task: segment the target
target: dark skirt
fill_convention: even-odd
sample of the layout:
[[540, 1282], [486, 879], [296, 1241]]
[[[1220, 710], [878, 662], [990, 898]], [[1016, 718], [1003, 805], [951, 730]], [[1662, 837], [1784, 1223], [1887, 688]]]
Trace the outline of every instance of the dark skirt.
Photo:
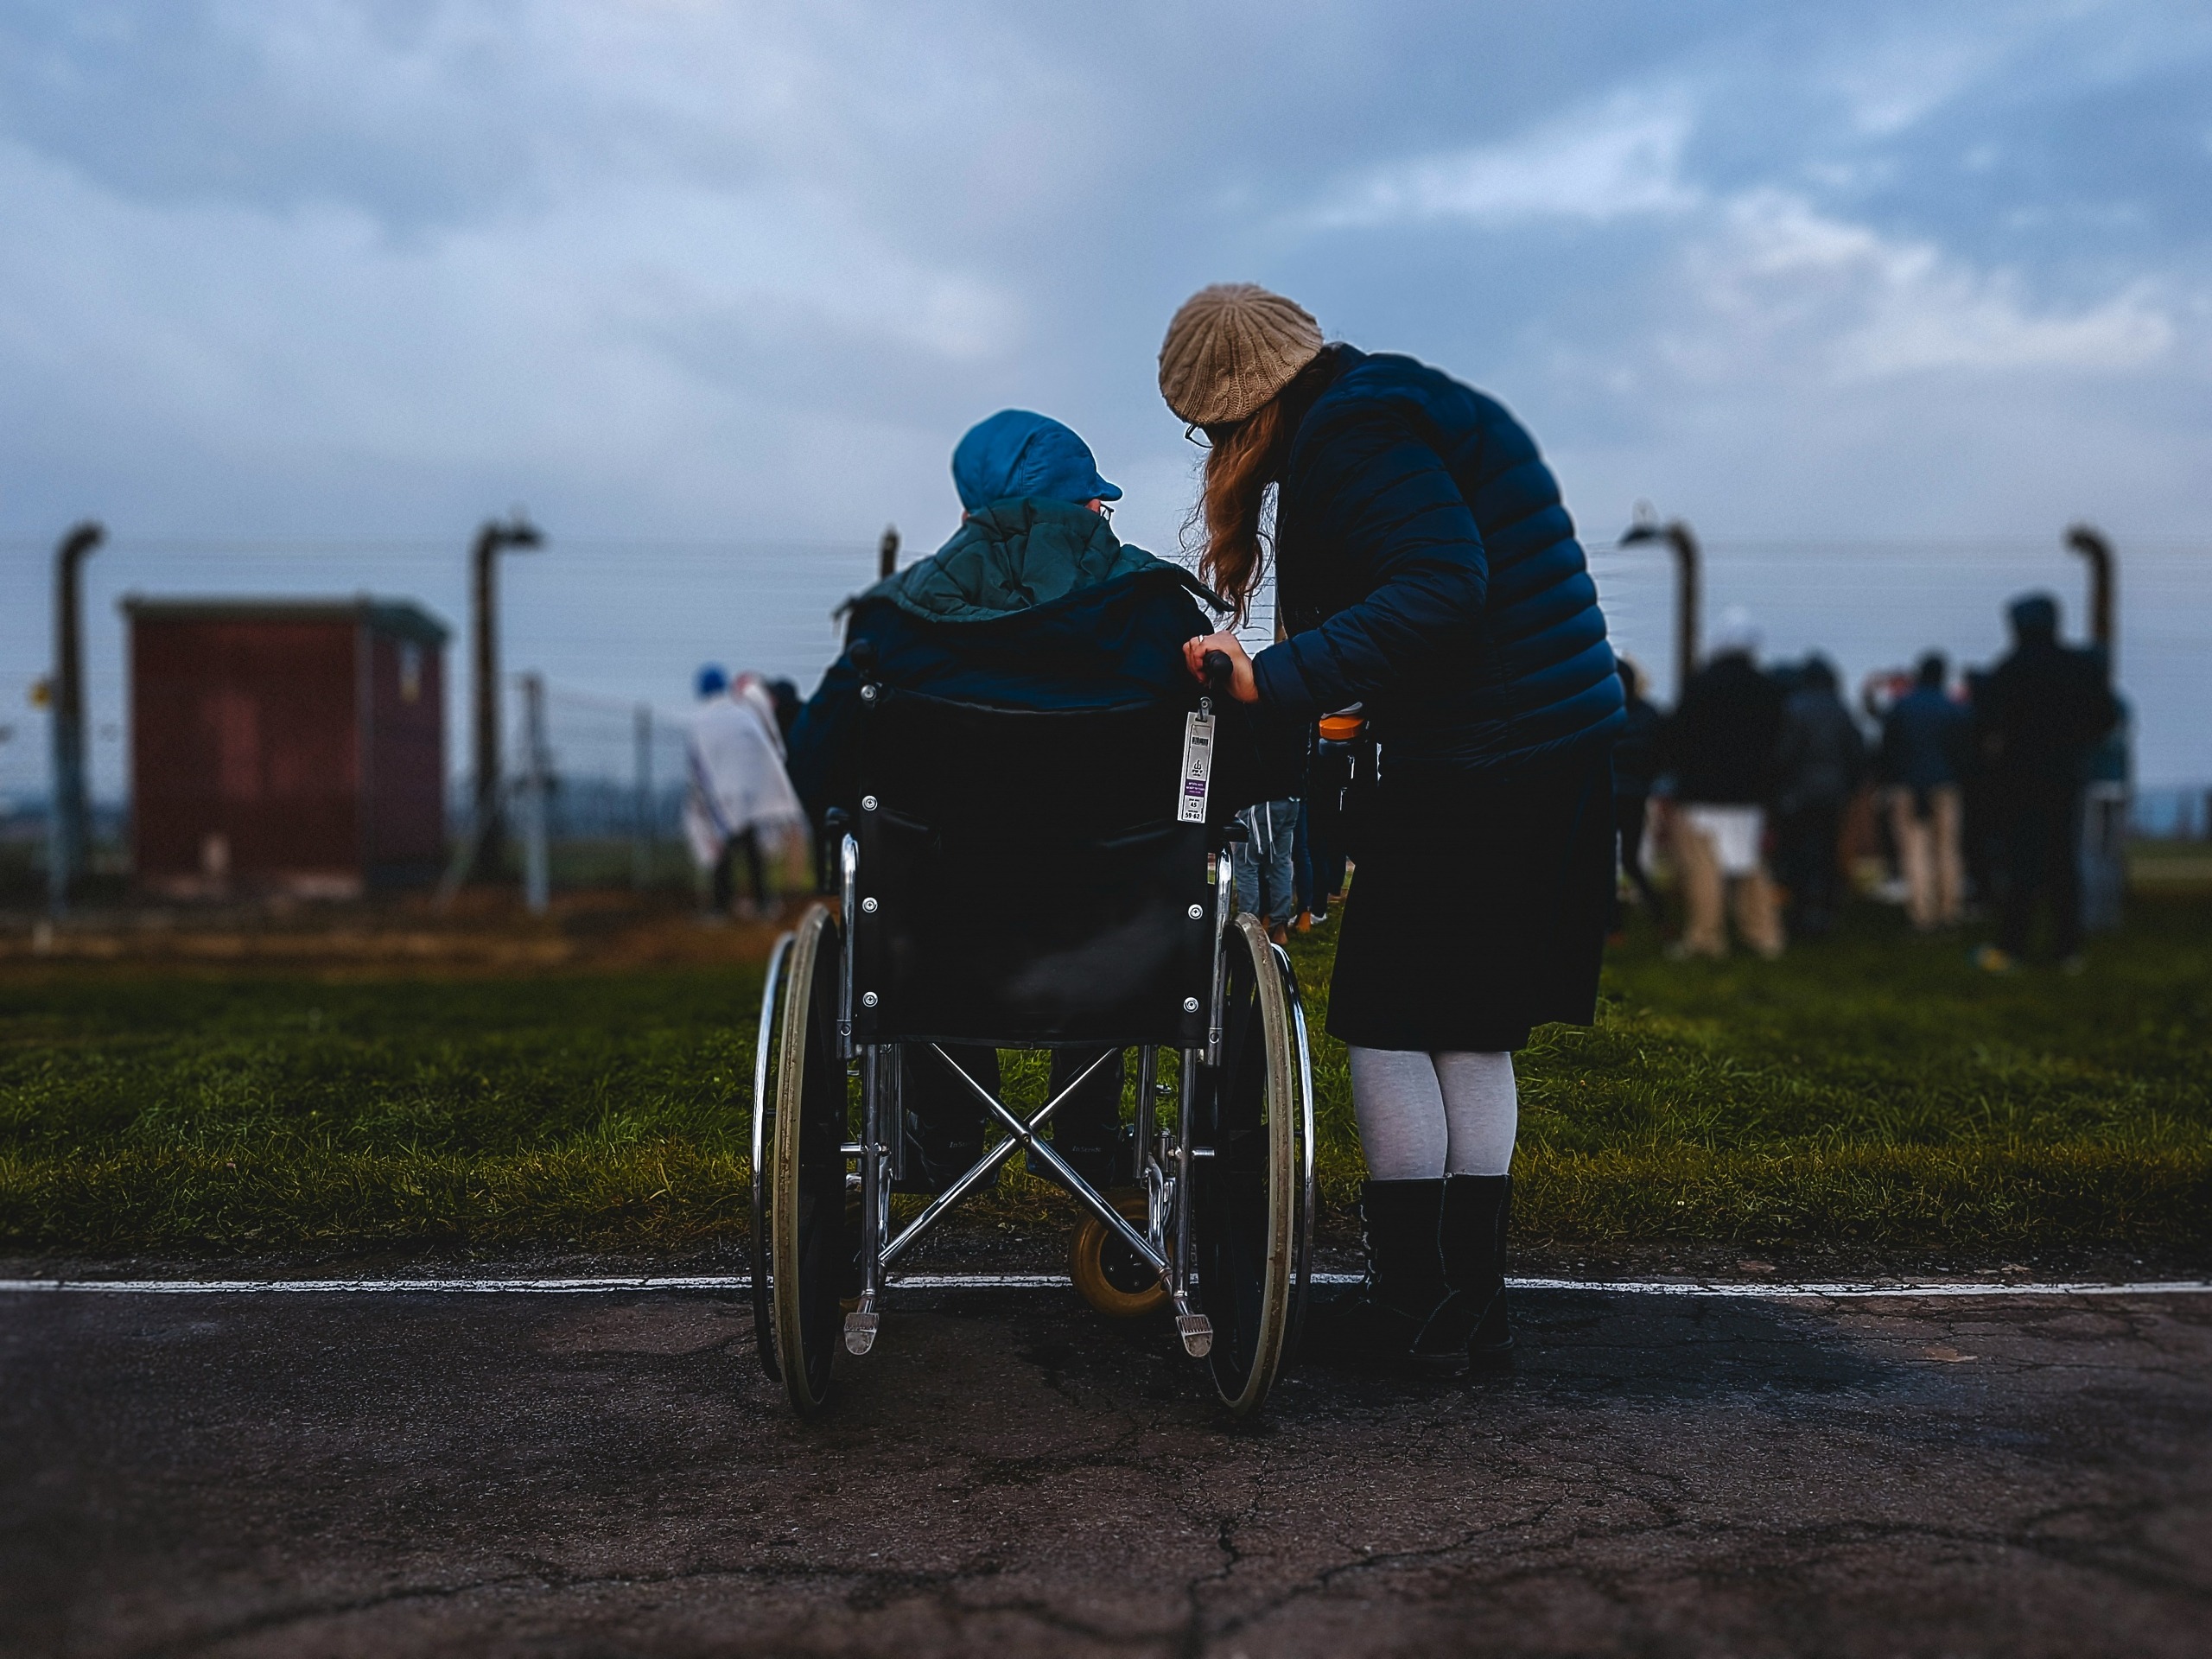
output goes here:
[[1603, 743], [1497, 780], [1476, 775], [1396, 785], [1384, 760], [1382, 795], [1357, 833], [1357, 868], [1349, 891], [1332, 982], [1327, 1030], [1349, 1045], [1389, 1050], [1509, 1052], [1526, 1046], [1532, 1027], [1550, 1022], [1587, 1024], [1592, 1020], [1617, 865], [1610, 747]]

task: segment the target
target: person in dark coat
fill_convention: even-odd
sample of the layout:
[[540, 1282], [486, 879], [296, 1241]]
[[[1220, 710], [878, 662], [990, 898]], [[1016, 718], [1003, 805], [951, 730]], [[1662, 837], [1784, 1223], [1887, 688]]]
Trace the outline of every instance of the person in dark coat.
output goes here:
[[2066, 648], [2058, 642], [2059, 607], [2054, 597], [2039, 593], [2020, 599], [2009, 608], [2016, 645], [1981, 687], [1977, 709], [2002, 824], [2007, 879], [1999, 939], [1977, 954], [1977, 961], [1993, 971], [2008, 970], [2027, 952], [2037, 897], [2048, 899], [2054, 954], [2069, 967], [2079, 962], [2082, 929], [2079, 861], [2086, 768], [2090, 752], [2119, 721], [2120, 711], [2102, 658], [2094, 652]]
[[1675, 809], [1669, 847], [1683, 887], [1686, 918], [1679, 954], [1719, 957], [1728, 950], [1724, 905], [1732, 888], [1738, 930], [1756, 952], [1771, 958], [1784, 948], [1780, 913], [1764, 856], [1767, 808], [1774, 795], [1783, 715], [1783, 690], [1753, 660], [1759, 638], [1748, 618], [1732, 610], [1715, 632], [1713, 655], [1691, 677], [1667, 729], [1668, 760], [1675, 777]]
[[[1635, 664], [1624, 656], [1617, 665], [1624, 696], [1624, 722], [1613, 747], [1613, 790], [1620, 869], [1634, 889], [1648, 918], [1657, 926], [1665, 925], [1662, 902], [1642, 859], [1651, 791], [1662, 769], [1662, 746], [1665, 716], [1658, 707], [1642, 696], [1642, 674]], [[1614, 912], [1616, 932], [1624, 921], [1617, 899]]]
[[1502, 1278], [1516, 1103], [1511, 1056], [1539, 1023], [1591, 1021], [1615, 877], [1611, 747], [1622, 721], [1623, 692], [1587, 564], [1554, 480], [1529, 435], [1501, 404], [1410, 358], [1325, 345], [1310, 314], [1250, 283], [1203, 289], [1172, 321], [1160, 355], [1160, 388], [1172, 411], [1210, 442], [1202, 500], [1202, 575], [1234, 603], [1249, 601], [1262, 577], [1262, 506], [1274, 485], [1276, 614], [1287, 637], [1250, 658], [1231, 632], [1194, 638], [1185, 647], [1194, 675], [1205, 652], [1224, 651], [1235, 664], [1234, 695], [1271, 720], [1311, 730], [1319, 716], [1358, 704], [1381, 753], [1378, 782], [1347, 832], [1357, 873], [1348, 893], [1331, 995], [1328, 1029], [1350, 1046], [1352, 1090], [1370, 1177], [1361, 1203], [1370, 1264], [1367, 1287], [1346, 1320], [1347, 1339], [1368, 1351], [1442, 1358], [1502, 1351], [1510, 1343]]
[[[1020, 709], [1084, 709], [1190, 697], [1182, 641], [1211, 624], [1198, 601], [1222, 604], [1183, 569], [1116, 539], [1102, 509], [1122, 492], [1099, 476], [1088, 446], [1061, 423], [1027, 411], [1007, 410], [972, 429], [956, 450], [952, 471], [964, 511], [961, 526], [938, 552], [868, 589], [851, 602], [844, 648], [797, 720], [789, 741], [789, 775], [817, 823], [832, 805], [855, 811], [861, 671], [855, 657], [873, 655], [869, 675], [884, 684], [961, 701]], [[934, 1057], [910, 1056], [902, 1087], [908, 1128], [908, 1190], [938, 1192], [982, 1155], [985, 1121], [975, 1098]], [[1109, 1062], [1058, 1112], [1050, 1130], [1057, 1151], [1087, 1180], [1101, 1188], [1128, 1176], [1118, 1160], [1122, 1067]], [[1217, 786], [1225, 801], [1236, 799], [1239, 746], [1224, 724]], [[1053, 1050], [1051, 1088], [1056, 1090], [1092, 1061], [1096, 1052]], [[992, 1088], [1000, 1074], [994, 1050], [955, 1050], [969, 1073]]]
[[1961, 757], [1961, 841], [1966, 892], [1970, 904], [1986, 908], [2000, 901], [2003, 887], [2003, 816], [1991, 762], [1994, 739], [1986, 728], [1988, 667], [1968, 666], [1961, 676], [1967, 718], [1967, 736]]
[[1926, 931], [1958, 924], [1963, 916], [1964, 887], [1961, 784], [1970, 739], [1971, 716], [1947, 691], [1948, 663], [1942, 652], [1929, 652], [1919, 660], [1913, 688], [1892, 703], [1884, 718], [1878, 769], [1887, 798], [1891, 825], [1907, 887], [1909, 917], [1916, 930]]
[[1826, 658], [1815, 653], [1804, 663], [1785, 699], [1776, 768], [1778, 784], [1775, 802], [1776, 873], [1788, 897], [1784, 926], [1790, 936], [1819, 937], [1831, 931], [1841, 901], [1840, 841], [1843, 817], [1866, 770], [1866, 738], [1840, 695], [1837, 671]]
[[786, 677], [777, 677], [765, 681], [765, 687], [774, 709], [779, 734], [787, 747], [791, 734], [804, 707], [797, 685]]

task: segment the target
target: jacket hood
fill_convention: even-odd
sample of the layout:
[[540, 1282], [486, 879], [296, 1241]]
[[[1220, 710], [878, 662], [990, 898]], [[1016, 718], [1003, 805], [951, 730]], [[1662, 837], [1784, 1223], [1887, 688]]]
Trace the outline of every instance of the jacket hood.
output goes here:
[[884, 580], [859, 596], [859, 602], [883, 599], [925, 620], [961, 622], [984, 621], [1031, 610], [1122, 578], [1157, 572], [1204, 592], [1181, 568], [1117, 540], [1103, 517], [1082, 505], [1034, 496], [999, 500], [971, 514], [938, 553]]

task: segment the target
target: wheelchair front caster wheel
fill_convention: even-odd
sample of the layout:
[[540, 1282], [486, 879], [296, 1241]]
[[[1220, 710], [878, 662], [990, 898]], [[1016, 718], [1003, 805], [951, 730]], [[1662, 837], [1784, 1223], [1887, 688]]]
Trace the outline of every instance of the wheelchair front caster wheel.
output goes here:
[[[1094, 1309], [1109, 1318], [1124, 1319], [1143, 1317], [1165, 1305], [1168, 1293], [1154, 1271], [1096, 1216], [1085, 1215], [1074, 1230], [1071, 1243], [1070, 1270], [1075, 1287]], [[1141, 1231], [1147, 1220], [1146, 1202], [1140, 1198], [1116, 1205], [1122, 1214]]]

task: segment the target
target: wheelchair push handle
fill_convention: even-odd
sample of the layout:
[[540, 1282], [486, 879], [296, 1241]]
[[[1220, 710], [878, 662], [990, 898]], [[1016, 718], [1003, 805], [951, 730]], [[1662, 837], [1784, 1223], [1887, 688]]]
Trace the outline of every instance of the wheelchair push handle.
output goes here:
[[1217, 650], [1205, 652], [1202, 659], [1202, 667], [1205, 683], [1211, 694], [1217, 698], [1226, 700], [1230, 696], [1234, 680], [1234, 663], [1226, 652]]

